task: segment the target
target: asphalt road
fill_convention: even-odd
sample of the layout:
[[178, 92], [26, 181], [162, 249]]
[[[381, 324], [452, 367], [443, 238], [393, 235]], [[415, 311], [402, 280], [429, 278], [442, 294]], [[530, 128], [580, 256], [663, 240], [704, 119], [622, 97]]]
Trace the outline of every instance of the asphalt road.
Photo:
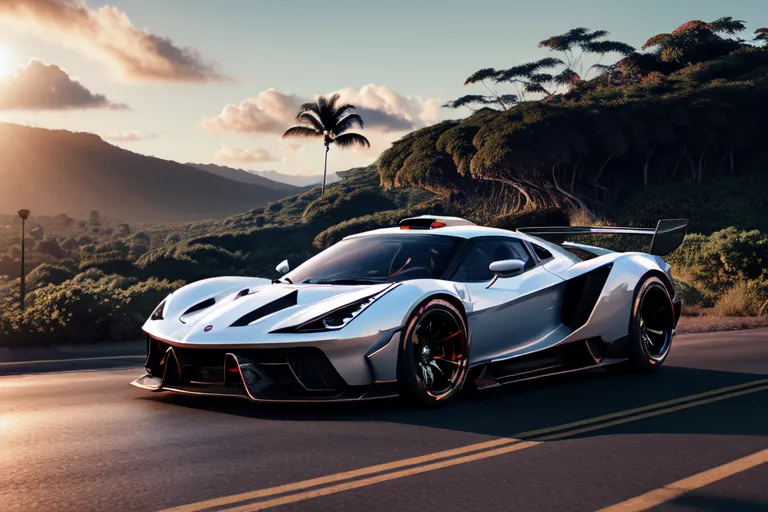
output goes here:
[[652, 376], [611, 374], [601, 370], [506, 387], [463, 398], [443, 409], [426, 411], [404, 408], [396, 401], [327, 405], [264, 406], [243, 401], [146, 393], [128, 386], [129, 381], [141, 373], [140, 360], [114, 351], [99, 356], [108, 359], [57, 356], [45, 363], [0, 362], [0, 507], [1, 511], [62, 510], [126, 511], [180, 508], [176, 510], [364, 510], [368, 512], [402, 510], [497, 510], [588, 511], [616, 505], [612, 510], [641, 510], [657, 504], [659, 510], [767, 510], [768, 501], [768, 330], [677, 336], [667, 366]]

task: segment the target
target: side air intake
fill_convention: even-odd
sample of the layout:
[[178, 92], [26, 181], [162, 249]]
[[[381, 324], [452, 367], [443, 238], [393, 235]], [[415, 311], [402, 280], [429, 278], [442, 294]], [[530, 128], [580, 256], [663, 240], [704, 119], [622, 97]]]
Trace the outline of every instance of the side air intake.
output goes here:
[[562, 323], [574, 331], [583, 326], [588, 320], [604, 287], [613, 265], [613, 263], [600, 267], [567, 281], [565, 287], [564, 299], [562, 315]]

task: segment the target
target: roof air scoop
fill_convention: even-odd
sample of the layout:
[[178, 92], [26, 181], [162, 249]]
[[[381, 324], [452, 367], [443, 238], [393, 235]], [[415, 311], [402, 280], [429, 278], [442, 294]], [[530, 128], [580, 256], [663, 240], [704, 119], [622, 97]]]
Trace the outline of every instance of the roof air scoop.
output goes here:
[[473, 226], [477, 225], [468, 220], [457, 217], [426, 215], [407, 218], [400, 221], [399, 225], [401, 230], [416, 229], [435, 229], [443, 227], [460, 226]]

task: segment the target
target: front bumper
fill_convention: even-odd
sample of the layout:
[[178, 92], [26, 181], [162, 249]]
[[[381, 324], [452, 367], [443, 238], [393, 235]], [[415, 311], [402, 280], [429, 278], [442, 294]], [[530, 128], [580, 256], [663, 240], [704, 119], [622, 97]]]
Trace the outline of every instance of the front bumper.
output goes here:
[[[201, 348], [190, 346], [176, 346], [148, 336], [147, 349], [146, 374], [132, 382], [133, 386], [152, 391], [167, 391], [185, 394], [239, 397], [261, 402], [318, 402], [372, 399], [397, 395], [395, 381], [377, 381], [364, 385], [348, 385], [324, 353], [317, 347], [251, 348]], [[360, 360], [361, 365], [382, 363], [380, 353], [387, 354], [390, 343], [397, 347], [397, 334], [386, 346], [372, 354], [376, 361], [371, 361], [370, 356]]]

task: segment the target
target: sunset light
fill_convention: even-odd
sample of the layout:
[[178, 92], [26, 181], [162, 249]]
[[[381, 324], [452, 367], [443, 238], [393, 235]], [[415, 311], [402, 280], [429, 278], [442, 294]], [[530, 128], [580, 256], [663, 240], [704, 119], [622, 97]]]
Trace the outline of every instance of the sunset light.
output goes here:
[[653, 510], [768, 512], [768, 10], [768, 0], [547, 0], [337, 0], [327, 1], [103, 0], [0, 0], [0, 512], [169, 512], [258, 511], [469, 512], [476, 511], [643, 512]]

